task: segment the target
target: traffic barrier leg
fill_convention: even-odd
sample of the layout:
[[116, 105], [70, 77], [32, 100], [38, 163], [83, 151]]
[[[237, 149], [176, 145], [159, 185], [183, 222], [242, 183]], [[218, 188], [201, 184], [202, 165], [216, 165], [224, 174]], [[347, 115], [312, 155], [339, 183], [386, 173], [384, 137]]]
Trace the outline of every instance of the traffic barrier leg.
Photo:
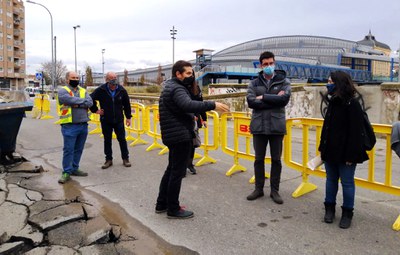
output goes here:
[[317, 189], [317, 187], [316, 185], [309, 182], [308, 180], [308, 176], [307, 174], [303, 172], [302, 174], [303, 180], [302, 182], [296, 190], [292, 193], [292, 197], [295, 198], [296, 198], [308, 193]]
[[400, 216], [398, 216], [398, 217], [394, 223], [392, 227], [393, 230], [399, 231], [400, 229]]

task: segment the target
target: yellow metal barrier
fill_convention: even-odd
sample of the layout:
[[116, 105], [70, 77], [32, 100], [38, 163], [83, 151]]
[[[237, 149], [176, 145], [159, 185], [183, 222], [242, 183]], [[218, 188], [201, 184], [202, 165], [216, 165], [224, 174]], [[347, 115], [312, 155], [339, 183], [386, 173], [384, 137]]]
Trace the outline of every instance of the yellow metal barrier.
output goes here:
[[[319, 154], [318, 149], [320, 141], [320, 136], [324, 119], [302, 118], [287, 119], [287, 134], [284, 141], [284, 161], [287, 166], [302, 173], [302, 182], [300, 185], [291, 195], [296, 198], [316, 189], [316, 185], [309, 182], [308, 177], [310, 175], [326, 178], [326, 173], [320, 167], [313, 171], [307, 167], [307, 163], [309, 160], [309, 131], [311, 127], [315, 127], [316, 132], [315, 133], [315, 155]], [[400, 186], [396, 186], [392, 184], [392, 161], [391, 138], [391, 125], [377, 124], [372, 124], [375, 133], [384, 136], [386, 142], [384, 150], [385, 154], [385, 165], [384, 174], [385, 172], [384, 182], [379, 182], [375, 180], [375, 159], [376, 157], [375, 148], [368, 152], [369, 159], [368, 163], [368, 173], [366, 178], [356, 177], [354, 182], [357, 186], [376, 191], [400, 196]], [[297, 139], [293, 136], [293, 132], [292, 128], [295, 126], [301, 126], [302, 130], [302, 139], [301, 143], [302, 157], [301, 162], [296, 162], [292, 157], [292, 142]], [[395, 230], [400, 230], [400, 215], [391, 228]]]
[[210, 156], [209, 155], [209, 151], [212, 150], [216, 150], [219, 148], [220, 124], [219, 116], [217, 112], [213, 111], [209, 111], [208, 113], [207, 111], [207, 118], [208, 120], [212, 119], [213, 125], [212, 134], [213, 132], [213, 139], [211, 142], [209, 138], [210, 134], [210, 128], [208, 127], [199, 129], [199, 132], [203, 132], [202, 138], [202, 143], [200, 147], [204, 151], [204, 155], [203, 156], [199, 155], [195, 155], [195, 158], [200, 157], [202, 158], [194, 165], [197, 166], [201, 166], [207, 163], [213, 163], [218, 162]]
[[[234, 161], [234, 165], [226, 172], [226, 176], [230, 176], [235, 173], [239, 171], [245, 172], [247, 169], [239, 163], [239, 159], [243, 159], [251, 161], [255, 161], [255, 155], [251, 151], [252, 146], [251, 140], [252, 136], [250, 132], [250, 124], [251, 118], [248, 114], [240, 112], [235, 112], [231, 113], [226, 113], [222, 114], [221, 119], [221, 147], [223, 152], [233, 157]], [[228, 120], [233, 119], [233, 134], [231, 135], [228, 134]], [[240, 151], [239, 145], [240, 141], [240, 138], [244, 138], [245, 142], [245, 151]], [[233, 138], [233, 148], [228, 148], [228, 137]], [[266, 156], [265, 163], [271, 163], [271, 158]], [[254, 183], [254, 175], [249, 181], [250, 183]], [[267, 172], [264, 177], [269, 178], [269, 174]]]
[[[126, 141], [134, 141], [128, 146], [134, 146], [140, 144], [147, 144], [148, 142], [142, 139], [141, 135], [145, 134], [146, 131], [144, 126], [146, 122], [145, 119], [146, 114], [144, 105], [139, 103], [133, 103], [131, 104], [132, 112], [131, 127], [126, 127], [126, 128], [128, 135], [126, 139], [128, 140]], [[137, 134], [136, 138], [131, 135], [131, 133]]]
[[90, 119], [89, 123], [92, 124], [94, 124], [96, 126], [95, 129], [92, 130], [88, 133], [91, 134], [102, 134], [102, 132], [100, 120], [100, 115], [95, 113], [93, 113], [90, 115]]
[[[156, 149], [162, 149], [161, 153], [165, 154], [168, 150], [166, 146], [159, 143], [158, 141], [161, 140], [161, 134], [159, 130], [159, 112], [158, 105], [151, 105], [146, 107], [145, 108], [145, 125], [144, 125], [146, 132], [147, 135], [153, 138], [153, 142], [146, 150], [146, 151], [150, 151]], [[153, 118], [150, 117], [153, 116]]]
[[37, 94], [34, 99], [34, 106], [32, 112], [33, 118], [42, 119], [51, 119], [55, 117], [49, 115], [50, 111], [50, 99], [49, 95], [45, 94]]

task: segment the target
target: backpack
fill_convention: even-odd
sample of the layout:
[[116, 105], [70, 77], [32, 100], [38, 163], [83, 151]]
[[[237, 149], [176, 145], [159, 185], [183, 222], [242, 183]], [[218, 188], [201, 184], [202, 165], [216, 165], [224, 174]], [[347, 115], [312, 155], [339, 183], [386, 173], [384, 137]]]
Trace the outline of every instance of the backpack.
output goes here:
[[364, 110], [363, 112], [363, 123], [361, 133], [362, 131], [363, 141], [363, 146], [365, 150], [369, 151], [373, 149], [373, 148], [376, 143], [376, 139], [375, 134], [373, 130], [372, 126], [369, 120], [368, 115]]

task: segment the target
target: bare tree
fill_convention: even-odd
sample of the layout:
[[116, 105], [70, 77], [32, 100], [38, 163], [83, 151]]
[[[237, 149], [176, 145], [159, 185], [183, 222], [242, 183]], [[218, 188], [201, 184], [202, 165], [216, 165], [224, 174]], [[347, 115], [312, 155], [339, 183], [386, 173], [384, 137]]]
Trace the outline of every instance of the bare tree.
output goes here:
[[123, 86], [126, 86], [124, 87], [128, 86], [128, 72], [126, 68], [124, 71], [124, 73]]
[[163, 77], [162, 68], [160, 64], [159, 63], [158, 70], [158, 71], [156, 83], [159, 85], [161, 85], [163, 81]]
[[[56, 64], [55, 84], [57, 85], [65, 83], [65, 75], [67, 71], [67, 69], [66, 65], [63, 64], [62, 60], [58, 60]], [[52, 62], [50, 61], [42, 63], [41, 64], [41, 70], [39, 71], [43, 71], [50, 79], [48, 83], [47, 79], [46, 82], [48, 84], [52, 84]]]
[[91, 67], [87, 65], [85, 71], [85, 81], [84, 83], [85, 87], [92, 86], [93, 86], [93, 78], [92, 71]]
[[139, 82], [141, 85], [144, 85], [145, 81], [145, 76], [143, 73], [140, 77]]

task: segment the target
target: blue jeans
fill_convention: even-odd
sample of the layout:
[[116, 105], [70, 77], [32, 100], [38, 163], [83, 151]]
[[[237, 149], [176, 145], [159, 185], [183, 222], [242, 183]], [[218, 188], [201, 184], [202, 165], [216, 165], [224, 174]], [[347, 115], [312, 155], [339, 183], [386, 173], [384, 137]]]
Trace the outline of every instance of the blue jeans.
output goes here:
[[338, 182], [340, 177], [342, 186], [343, 198], [343, 207], [348, 208], [354, 208], [355, 188], [355, 184], [354, 180], [356, 165], [355, 163], [351, 165], [324, 162], [327, 176], [326, 185], [326, 190], [325, 203], [336, 203], [336, 198], [338, 190]]
[[63, 172], [70, 174], [75, 171], [79, 169], [79, 164], [88, 133], [88, 123], [81, 123], [79, 124], [65, 124], [61, 125], [61, 131], [64, 139], [63, 156], [62, 164], [63, 168]]
[[125, 136], [125, 128], [124, 123], [122, 120], [121, 122], [115, 123], [111, 123], [101, 122], [102, 131], [104, 138], [104, 151], [106, 160], [111, 160], [113, 159], [112, 142], [112, 135], [113, 131], [115, 132], [117, 139], [119, 143], [121, 154], [122, 159], [129, 159], [129, 153], [127, 143]]

